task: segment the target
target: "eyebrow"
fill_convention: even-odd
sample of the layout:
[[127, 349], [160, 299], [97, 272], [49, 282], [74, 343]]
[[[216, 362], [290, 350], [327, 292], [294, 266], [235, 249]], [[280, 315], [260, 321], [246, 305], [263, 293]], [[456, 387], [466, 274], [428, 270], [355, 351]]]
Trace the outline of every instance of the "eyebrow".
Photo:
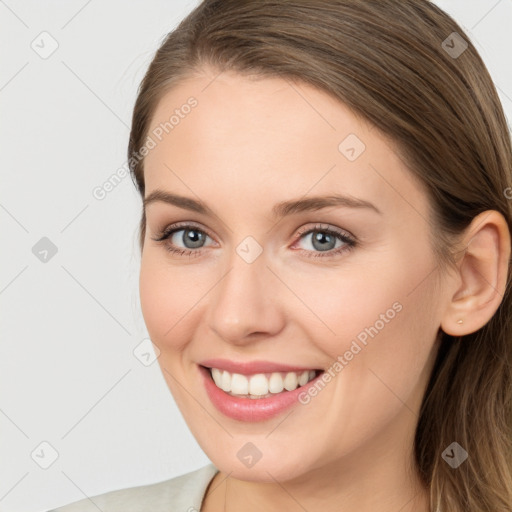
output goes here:
[[[363, 208], [372, 210], [381, 215], [382, 213], [375, 205], [368, 201], [350, 196], [346, 196], [334, 194], [327, 196], [318, 196], [300, 199], [289, 200], [276, 204], [272, 209], [273, 216], [278, 218], [302, 212], [311, 211], [316, 211], [321, 209], [335, 206], [353, 208]], [[169, 204], [201, 214], [215, 216], [214, 212], [201, 201], [167, 192], [161, 189], [157, 189], [149, 194], [143, 201], [144, 211], [148, 205], [157, 202], [161, 202]]]

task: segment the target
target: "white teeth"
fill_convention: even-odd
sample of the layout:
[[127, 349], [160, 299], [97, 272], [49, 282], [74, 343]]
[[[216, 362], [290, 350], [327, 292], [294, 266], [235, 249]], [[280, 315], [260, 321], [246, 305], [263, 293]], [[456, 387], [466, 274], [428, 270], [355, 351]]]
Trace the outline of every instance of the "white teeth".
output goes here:
[[272, 374], [269, 380], [269, 384], [268, 386], [270, 393], [279, 393], [283, 391], [284, 387], [283, 380], [280, 374], [278, 373], [272, 373]]
[[[231, 387], [230, 391], [235, 394], [244, 395], [249, 393], [250, 384], [246, 376], [239, 374], [233, 374], [231, 378]], [[251, 392], [255, 395], [257, 393]]]
[[317, 375], [315, 370], [305, 370], [299, 373], [293, 372], [274, 372], [270, 374], [255, 374], [250, 376], [234, 373], [233, 374], [216, 368], [211, 368], [211, 375], [217, 387], [232, 395], [243, 396], [250, 398], [260, 398], [270, 394], [277, 394], [284, 390], [291, 391], [295, 390], [299, 386], [303, 386]]
[[225, 370], [222, 374], [221, 379], [221, 389], [222, 389], [227, 392], [230, 391], [231, 387], [231, 375], [226, 371]]
[[298, 381], [296, 373], [292, 372], [288, 372], [290, 373], [287, 373], [285, 378], [284, 381], [284, 388], [289, 391], [292, 391], [297, 388]]
[[[249, 384], [249, 394], [253, 395], [257, 395], [259, 396], [268, 394], [269, 390], [268, 380], [264, 374], [257, 374], [250, 377]], [[231, 391], [236, 394], [236, 391], [232, 389]], [[236, 375], [238, 374], [233, 374], [233, 379]]]
[[309, 372], [310, 371], [306, 370], [299, 376], [298, 381], [299, 386], [303, 386], [304, 385], [308, 382], [309, 378]]
[[214, 381], [217, 386], [217, 387], [221, 388], [222, 377], [222, 373], [219, 369], [215, 368], [211, 368], [211, 373]]

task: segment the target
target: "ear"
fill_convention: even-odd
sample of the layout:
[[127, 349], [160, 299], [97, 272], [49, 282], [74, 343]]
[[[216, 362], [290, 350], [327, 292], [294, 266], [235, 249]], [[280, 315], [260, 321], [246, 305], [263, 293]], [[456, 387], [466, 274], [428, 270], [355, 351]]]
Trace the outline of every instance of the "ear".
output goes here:
[[460, 336], [472, 333], [484, 326], [492, 317], [502, 301], [507, 282], [511, 250], [511, 240], [507, 222], [501, 213], [493, 210], [488, 210], [475, 217], [463, 236], [462, 243], [465, 248], [464, 253], [457, 263], [458, 271], [453, 282], [453, 289], [448, 293], [452, 295], [441, 320], [441, 329], [446, 333], [453, 336]]

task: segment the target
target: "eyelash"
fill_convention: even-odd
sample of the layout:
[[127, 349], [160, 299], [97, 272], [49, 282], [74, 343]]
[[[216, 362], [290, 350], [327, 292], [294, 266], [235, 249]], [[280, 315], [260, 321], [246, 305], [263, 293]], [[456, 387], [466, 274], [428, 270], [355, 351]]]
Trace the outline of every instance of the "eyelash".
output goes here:
[[[318, 251], [300, 250], [306, 253], [306, 257], [311, 257], [315, 258], [319, 257], [326, 258], [333, 257], [345, 252], [351, 251], [357, 244], [356, 239], [346, 233], [334, 228], [318, 224], [313, 227], [309, 227], [301, 228], [297, 234], [299, 240], [305, 235], [314, 232], [319, 232], [331, 235], [342, 241], [345, 245], [328, 251]], [[157, 242], [163, 242], [166, 250], [176, 255], [193, 257], [200, 256], [203, 248], [193, 249], [183, 249], [174, 247], [168, 243], [168, 239], [175, 233], [181, 231], [196, 231], [204, 234], [213, 239], [213, 237], [206, 231], [193, 224], [187, 223], [177, 223], [166, 228], [152, 239]]]

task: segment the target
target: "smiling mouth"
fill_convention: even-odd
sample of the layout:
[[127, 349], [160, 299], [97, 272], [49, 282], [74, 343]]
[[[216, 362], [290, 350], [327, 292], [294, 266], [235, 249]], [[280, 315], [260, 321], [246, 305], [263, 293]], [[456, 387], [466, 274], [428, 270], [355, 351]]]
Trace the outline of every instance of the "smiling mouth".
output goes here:
[[282, 393], [294, 390], [305, 385], [323, 372], [323, 370], [305, 370], [297, 372], [293, 371], [285, 372], [259, 373], [247, 375], [229, 372], [218, 368], [213, 368], [203, 367], [209, 372], [212, 379], [216, 386], [228, 394], [234, 397], [256, 399], [267, 398]]

